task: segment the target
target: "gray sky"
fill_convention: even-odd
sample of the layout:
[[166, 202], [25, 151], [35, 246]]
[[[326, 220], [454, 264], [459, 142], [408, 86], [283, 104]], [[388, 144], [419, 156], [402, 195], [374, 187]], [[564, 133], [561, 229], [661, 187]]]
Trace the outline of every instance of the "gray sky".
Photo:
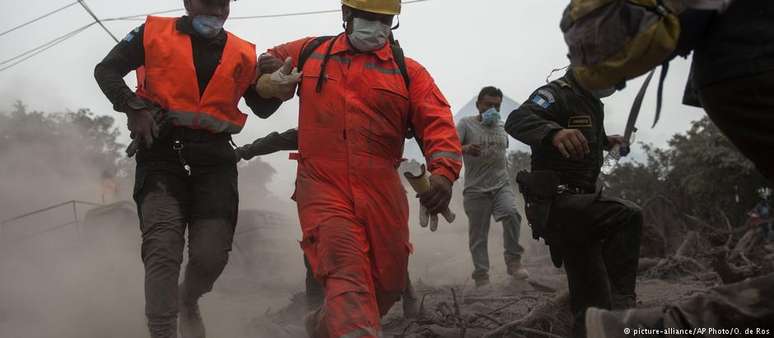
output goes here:
[[[545, 0], [432, 0], [428, 2], [404, 6], [400, 29], [396, 33], [407, 55], [423, 64], [434, 77], [456, 111], [488, 84], [497, 86], [516, 101], [524, 101], [535, 88], [543, 84], [549, 71], [567, 64], [566, 49], [558, 24], [567, 1]], [[125, 135], [125, 121], [120, 114], [114, 113], [93, 79], [93, 68], [115, 44], [98, 26], [93, 26], [85, 32], [9, 70], [0, 73], [0, 110], [9, 110], [14, 100], [22, 100], [32, 109], [50, 112], [88, 108], [99, 114], [110, 114], [117, 117], [121, 128]], [[680, 103], [689, 65], [685, 59], [674, 60], [666, 83], [662, 121], [655, 129], [650, 129], [655, 105], [654, 83], [643, 108], [637, 140], [663, 145], [672, 134], [687, 130], [690, 121], [702, 118], [702, 110], [684, 106]], [[303, 37], [336, 34], [341, 31], [340, 13], [257, 20], [229, 21], [225, 28], [255, 43], [260, 51], [280, 43]], [[37, 23], [0, 37], [0, 59], [6, 59], [86, 24], [92, 19], [77, 5]], [[232, 16], [260, 15], [339, 8], [339, 1], [299, 0], [270, 1], [241, 0], [232, 5]], [[87, 0], [90, 7], [102, 18], [124, 16], [182, 7], [182, 0]], [[65, 4], [72, 0], [28, 0], [23, 2], [5, 1], [0, 2], [0, 32]], [[267, 121], [251, 115], [244, 132], [234, 139], [241, 144], [274, 130], [283, 130], [293, 127], [297, 120], [297, 102], [293, 100]], [[605, 100], [607, 109], [606, 126], [609, 133], [622, 133], [630, 106], [641, 80], [629, 82], [627, 89]], [[290, 195], [296, 165], [287, 160], [287, 153], [265, 157], [280, 172], [271, 188], [280, 196]], [[108, 27], [119, 39], [142, 22], [109, 22]]]

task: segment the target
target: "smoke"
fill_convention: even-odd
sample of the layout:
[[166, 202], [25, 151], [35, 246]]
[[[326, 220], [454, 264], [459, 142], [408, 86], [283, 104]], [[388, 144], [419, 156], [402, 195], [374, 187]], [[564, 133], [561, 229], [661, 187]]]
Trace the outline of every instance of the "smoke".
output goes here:
[[[123, 163], [113, 120], [82, 111], [54, 114], [27, 112], [23, 105], [17, 105], [16, 111], [0, 115], [0, 216], [4, 219], [68, 200], [101, 202], [105, 194], [105, 181], [119, 186], [106, 201], [125, 201], [105, 206], [74, 205], [70, 204], [5, 224], [0, 232], [0, 338], [60, 338], [147, 337], [144, 312], [144, 272], [140, 256], [140, 234], [135, 207], [131, 201], [133, 161]], [[205, 295], [199, 303], [211, 337], [269, 337], [272, 333], [262, 332], [253, 323], [265, 319], [265, 314], [285, 307], [293, 295], [303, 291], [305, 270], [299, 243], [301, 236], [295, 205], [286, 195], [268, 190], [270, 181], [295, 172], [278, 172], [259, 159], [240, 166], [240, 216], [229, 264], [210, 294]], [[468, 249], [467, 221], [462, 206], [462, 183], [456, 183], [451, 209], [459, 216], [453, 225], [442, 222], [437, 233], [418, 226], [418, 200], [409, 192], [411, 239], [415, 249], [409, 264], [412, 279], [431, 285], [469, 285], [473, 267]], [[506, 278], [502, 254], [502, 227], [493, 221], [489, 244], [493, 279]], [[522, 244], [531, 242], [523, 228]]]
[[[147, 337], [144, 310], [144, 271], [140, 256], [140, 233], [135, 206], [131, 199], [134, 161], [124, 163], [112, 118], [93, 114], [87, 110], [52, 114], [30, 112], [19, 102], [10, 113], [0, 113], [0, 210], [0, 221], [66, 201], [119, 202], [103, 206], [68, 204], [5, 223], [0, 230], [0, 338], [62, 338]], [[255, 160], [240, 175], [243, 187], [240, 220], [229, 264], [212, 291], [201, 300], [201, 308], [211, 337], [260, 337], [262, 332], [249, 332], [249, 322], [270, 310], [284, 306], [293, 294], [303, 290], [304, 266], [297, 240], [300, 236], [294, 205], [269, 193], [264, 187], [273, 173], [272, 167]]]

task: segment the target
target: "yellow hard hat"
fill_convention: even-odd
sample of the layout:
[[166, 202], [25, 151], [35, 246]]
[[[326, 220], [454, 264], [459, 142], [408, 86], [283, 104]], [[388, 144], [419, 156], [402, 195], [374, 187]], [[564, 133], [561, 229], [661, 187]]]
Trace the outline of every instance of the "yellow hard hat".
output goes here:
[[387, 15], [399, 15], [401, 11], [401, 0], [341, 0], [342, 4], [356, 9], [368, 12]]

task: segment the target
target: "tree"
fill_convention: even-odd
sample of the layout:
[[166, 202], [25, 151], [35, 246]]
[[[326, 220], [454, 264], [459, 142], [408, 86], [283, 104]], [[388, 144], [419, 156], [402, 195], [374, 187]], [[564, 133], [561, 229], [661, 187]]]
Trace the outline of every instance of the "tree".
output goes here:
[[721, 222], [721, 210], [737, 224], [742, 223], [748, 210], [754, 205], [757, 199], [756, 190], [767, 183], [755, 169], [754, 165], [739, 152], [708, 118], [704, 118], [694, 122], [686, 133], [674, 135], [669, 141], [667, 149], [658, 149], [648, 145], [643, 146], [647, 159], [645, 163], [633, 162], [623, 163], [604, 179], [609, 192], [642, 204], [657, 196], [665, 197], [672, 201], [679, 209], [696, 216], [710, 223]]
[[[690, 129], [684, 133], [674, 135], [663, 149], [646, 144], [641, 145], [646, 157], [643, 161], [621, 162], [611, 173], [600, 178], [606, 195], [630, 200], [640, 205], [643, 209], [646, 227], [643, 231], [643, 255], [667, 255], [682, 242], [682, 235], [691, 230], [700, 230], [705, 233], [713, 227], [719, 232], [726, 231], [726, 217], [735, 225], [743, 225], [747, 217], [747, 213], [758, 201], [756, 190], [766, 185], [766, 181], [756, 170], [753, 164], [739, 153], [731, 143], [708, 118], [704, 117], [700, 120], [693, 122]], [[524, 152], [512, 152], [509, 156], [509, 170], [514, 178], [517, 171], [528, 167], [528, 154]]]
[[98, 201], [99, 189], [103, 175], [117, 172], [123, 145], [118, 142], [119, 131], [114, 126], [114, 119], [109, 116], [99, 116], [87, 109], [50, 114], [36, 111], [29, 111], [22, 102], [16, 102], [11, 112], [6, 113], [0, 112], [0, 172], [4, 173], [0, 179], [0, 200], [0, 215], [5, 216], [72, 199], [80, 199]]

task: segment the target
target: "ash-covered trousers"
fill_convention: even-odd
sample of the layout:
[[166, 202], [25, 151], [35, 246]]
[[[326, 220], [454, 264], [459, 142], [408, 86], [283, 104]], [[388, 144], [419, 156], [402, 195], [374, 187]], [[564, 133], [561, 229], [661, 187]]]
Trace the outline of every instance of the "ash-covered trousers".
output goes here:
[[[139, 157], [135, 185], [135, 200], [138, 206], [142, 238], [141, 256], [145, 267], [145, 311], [152, 338], [177, 338], [177, 324], [178, 302], [192, 302], [211, 290], [227, 263], [237, 221], [238, 207], [237, 172], [235, 163], [228, 156], [234, 157], [229, 143], [199, 144], [201, 151], [191, 150], [182, 154], [191, 162], [192, 173], [189, 177], [176, 156], [171, 156], [165, 144], [160, 144]], [[178, 283], [183, 256], [186, 228], [188, 232], [189, 260], [182, 285], [182, 290], [178, 290]], [[206, 157], [206, 160], [198, 160], [199, 156]], [[193, 144], [185, 148], [196, 148]]]
[[516, 203], [516, 196], [511, 185], [506, 185], [499, 189], [487, 192], [467, 192], [463, 194], [463, 205], [469, 221], [469, 246], [474, 266], [473, 279], [488, 279], [489, 264], [488, 247], [488, 238], [491, 218], [494, 217], [496, 222], [502, 222], [503, 228], [503, 234], [504, 256], [506, 268], [519, 263], [524, 250], [519, 243], [521, 216], [518, 211]]
[[[726, 334], [706, 332], [705, 337], [737, 336], [771, 336], [774, 332], [774, 273], [746, 280], [738, 283], [720, 286], [676, 304], [667, 305], [661, 308], [646, 309], [634, 311], [657, 311], [663, 318], [663, 327], [680, 329], [695, 328], [723, 330], [728, 330]], [[753, 331], [746, 332], [747, 328]]]

